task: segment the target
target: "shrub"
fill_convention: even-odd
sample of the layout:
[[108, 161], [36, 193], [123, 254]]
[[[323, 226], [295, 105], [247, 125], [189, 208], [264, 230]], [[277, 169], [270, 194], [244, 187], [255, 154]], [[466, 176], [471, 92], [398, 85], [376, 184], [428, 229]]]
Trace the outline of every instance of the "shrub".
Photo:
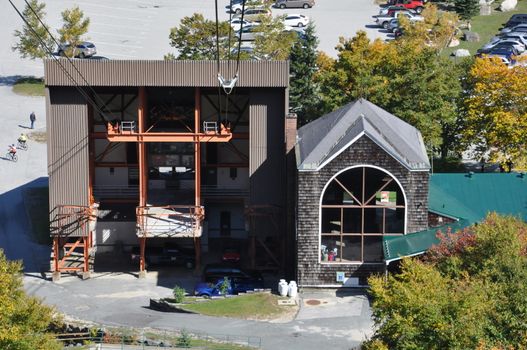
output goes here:
[[230, 286], [229, 281], [227, 277], [224, 277], [223, 281], [219, 287], [219, 289], [222, 295], [226, 295], [228, 291], [229, 287]]
[[184, 288], [180, 288], [182, 287], [176, 285], [173, 290], [173, 295], [176, 303], [180, 303], [183, 302], [186, 292]]
[[188, 332], [184, 329], [181, 332], [180, 336], [177, 338], [177, 342], [176, 346], [179, 347], [186, 348], [190, 348], [191, 344], [191, 337]]

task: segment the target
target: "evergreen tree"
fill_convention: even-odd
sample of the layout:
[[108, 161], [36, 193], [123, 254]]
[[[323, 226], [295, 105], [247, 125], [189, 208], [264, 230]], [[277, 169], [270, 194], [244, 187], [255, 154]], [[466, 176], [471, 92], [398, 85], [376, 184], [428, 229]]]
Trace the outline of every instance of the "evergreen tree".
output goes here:
[[71, 45], [63, 52], [69, 57], [73, 57], [76, 53], [74, 49], [85, 40], [83, 37], [88, 31], [90, 20], [89, 18], [84, 18], [84, 13], [77, 5], [74, 8], [65, 10], [61, 13], [63, 21], [63, 27], [57, 31], [60, 35], [60, 42]]
[[291, 65], [290, 98], [290, 108], [291, 112], [297, 113], [298, 121], [300, 126], [318, 117], [315, 113], [318, 102], [318, 90], [317, 85], [314, 80], [316, 69], [318, 39], [315, 34], [315, 26], [310, 22], [305, 31], [305, 36], [296, 42], [291, 49], [290, 58]]
[[52, 48], [54, 47], [54, 42], [46, 30], [46, 28], [40, 22], [37, 16], [43, 21], [46, 14], [44, 10], [46, 5], [42, 2], [41, 4], [38, 0], [30, 0], [23, 11], [23, 15], [29, 24], [24, 24], [22, 30], [15, 30], [14, 35], [17, 39], [17, 43], [12, 48], [13, 51], [18, 51], [18, 52], [22, 58], [31, 58], [29, 59], [43, 58], [47, 55], [47, 51], [42, 45], [39, 38], [44, 42], [47, 47]]
[[469, 20], [473, 17], [477, 15], [479, 12], [479, 0], [455, 0], [455, 10], [461, 19], [465, 20]]

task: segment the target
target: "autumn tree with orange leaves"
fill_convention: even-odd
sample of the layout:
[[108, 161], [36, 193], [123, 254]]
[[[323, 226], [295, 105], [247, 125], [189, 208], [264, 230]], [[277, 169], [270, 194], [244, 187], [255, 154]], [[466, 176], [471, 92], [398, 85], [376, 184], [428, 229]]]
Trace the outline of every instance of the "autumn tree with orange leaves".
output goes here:
[[502, 63], [499, 58], [484, 57], [476, 60], [468, 76], [466, 95], [464, 101], [462, 142], [471, 150], [478, 159], [484, 157], [496, 162], [504, 163], [510, 160], [518, 165], [525, 164], [527, 140], [527, 67], [520, 65], [510, 68]]

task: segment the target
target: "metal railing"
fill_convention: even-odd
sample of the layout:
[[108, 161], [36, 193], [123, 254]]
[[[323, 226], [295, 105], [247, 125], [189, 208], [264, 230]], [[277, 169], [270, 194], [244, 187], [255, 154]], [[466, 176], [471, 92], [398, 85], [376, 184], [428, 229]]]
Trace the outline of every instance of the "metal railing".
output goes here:
[[136, 122], [134, 121], [122, 121], [120, 122], [120, 126], [119, 128], [120, 132], [135, 132], [136, 130]]
[[167, 349], [180, 349], [184, 348], [195, 349], [213, 349], [217, 350], [246, 349], [261, 349], [262, 341], [261, 337], [253, 336], [243, 336], [233, 335], [200, 333], [192, 334], [182, 331], [178, 333], [172, 332], [166, 332], [138, 330], [127, 330], [120, 332], [99, 332], [95, 335], [88, 333], [69, 333], [57, 335], [57, 340], [64, 344], [64, 349], [70, 349], [74, 347], [82, 346], [81, 349], [88, 350], [116, 350]]
[[218, 133], [218, 129], [217, 122], [213, 121], [204, 121], [203, 124], [203, 129], [204, 133]]
[[50, 230], [50, 236], [57, 236], [65, 237], [72, 236], [87, 236], [89, 232], [94, 230], [97, 219], [97, 206], [89, 207], [91, 206], [65, 205], [58, 205], [51, 211]]
[[138, 235], [145, 237], [159, 236], [168, 237], [186, 236], [197, 237], [201, 235], [201, 224], [204, 217], [204, 210], [203, 206], [167, 205], [169, 206], [141, 206], [136, 208]]

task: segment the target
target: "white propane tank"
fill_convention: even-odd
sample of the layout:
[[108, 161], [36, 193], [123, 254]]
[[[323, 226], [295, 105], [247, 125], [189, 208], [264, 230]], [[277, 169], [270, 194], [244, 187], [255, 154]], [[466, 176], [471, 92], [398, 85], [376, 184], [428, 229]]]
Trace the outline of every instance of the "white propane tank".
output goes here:
[[283, 279], [281, 279], [278, 285], [278, 291], [281, 297], [282, 296], [287, 296], [288, 292], [288, 287], [289, 289], [287, 282]]
[[288, 286], [288, 296], [292, 298], [296, 297], [297, 295], [298, 289], [297, 285], [295, 281], [290, 281], [289, 285]]

